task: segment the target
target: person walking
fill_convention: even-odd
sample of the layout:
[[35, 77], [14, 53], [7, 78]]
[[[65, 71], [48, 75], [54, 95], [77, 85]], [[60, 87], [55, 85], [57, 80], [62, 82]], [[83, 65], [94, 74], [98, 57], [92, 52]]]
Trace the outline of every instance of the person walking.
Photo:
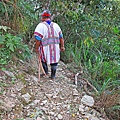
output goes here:
[[43, 68], [47, 76], [48, 72], [48, 64], [52, 65], [51, 66], [51, 79], [55, 79], [57, 67], [58, 63], [60, 59], [60, 50], [62, 53], [65, 49], [64, 45], [64, 41], [62, 31], [58, 24], [54, 22], [51, 21], [51, 14], [49, 10], [44, 10], [41, 16], [41, 21], [36, 27], [34, 33], [35, 38], [36, 42], [36, 53], [40, 55], [41, 60]]

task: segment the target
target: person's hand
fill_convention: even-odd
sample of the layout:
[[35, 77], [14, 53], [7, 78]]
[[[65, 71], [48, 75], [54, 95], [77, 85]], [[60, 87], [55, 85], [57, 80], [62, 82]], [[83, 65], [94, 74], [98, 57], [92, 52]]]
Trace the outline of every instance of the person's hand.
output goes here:
[[61, 52], [65, 51], [65, 47], [60, 47]]

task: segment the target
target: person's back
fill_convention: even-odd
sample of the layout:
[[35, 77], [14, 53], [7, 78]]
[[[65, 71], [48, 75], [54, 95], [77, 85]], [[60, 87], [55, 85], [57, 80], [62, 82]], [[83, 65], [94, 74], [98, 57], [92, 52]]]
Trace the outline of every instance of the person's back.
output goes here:
[[51, 66], [51, 78], [55, 78], [55, 75], [58, 62], [60, 59], [60, 50], [63, 51], [65, 50], [64, 46], [64, 42], [62, 32], [58, 24], [51, 21], [50, 18], [50, 12], [48, 11], [44, 11], [42, 14], [42, 22], [38, 24], [36, 28], [34, 33], [36, 40], [36, 52], [39, 53], [40, 53], [42, 64], [46, 74], [48, 74], [48, 69], [47, 64], [50, 64]]

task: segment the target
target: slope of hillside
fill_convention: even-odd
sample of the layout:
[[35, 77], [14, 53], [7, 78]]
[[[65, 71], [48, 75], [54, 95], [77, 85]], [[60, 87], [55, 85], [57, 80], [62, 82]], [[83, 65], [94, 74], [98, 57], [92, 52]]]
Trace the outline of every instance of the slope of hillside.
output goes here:
[[[13, 64], [8, 65], [6, 70], [2, 71], [1, 69], [0, 72], [0, 93], [1, 91], [0, 98], [0, 120], [107, 120], [107, 118], [104, 113], [105, 112], [100, 113], [94, 109], [94, 106], [95, 102], [94, 98], [87, 93], [84, 88], [85, 82], [83, 79], [79, 79], [79, 81], [77, 85], [74, 84], [75, 76], [69, 69], [68, 71], [67, 65], [60, 61], [58, 67], [57, 72], [57, 76], [55, 80], [52, 80], [48, 77], [45, 78], [41, 77], [41, 79], [38, 83], [38, 66], [37, 59], [36, 55], [33, 54], [32, 59], [29, 61], [25, 62], [20, 60], [16, 60], [16, 64], [11, 65]], [[50, 69], [49, 67], [49, 71], [50, 73]]]

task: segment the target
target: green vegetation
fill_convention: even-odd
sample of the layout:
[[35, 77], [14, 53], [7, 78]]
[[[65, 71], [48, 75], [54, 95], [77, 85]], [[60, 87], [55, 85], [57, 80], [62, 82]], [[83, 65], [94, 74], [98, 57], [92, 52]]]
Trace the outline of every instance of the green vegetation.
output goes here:
[[0, 94], [3, 94], [5, 87], [8, 87], [9, 85], [2, 81], [0, 81], [0, 85], [1, 91], [0, 89]]
[[[7, 64], [11, 61], [13, 56], [15, 56], [21, 59], [25, 59], [30, 57], [30, 51], [27, 45], [23, 44], [22, 41], [21, 37], [18, 37], [20, 36], [9, 34], [11, 33], [4, 33], [0, 32], [0, 46], [1, 44], [0, 51], [0, 59], [1, 57], [0, 62], [0, 64], [3, 65]], [[1, 27], [1, 31], [4, 30], [6, 31], [4, 32], [6, 32], [7, 27], [5, 26], [0, 26]]]
[[[120, 0], [81, 0], [81, 2], [78, 0], [59, 0], [57, 1], [53, 0], [49, 1], [45, 4], [46, 1], [38, 0], [34, 1], [34, 0], [9, 0], [5, 1], [1, 1], [0, 4], [0, 47], [0, 65], [8, 64], [11, 60], [14, 55], [22, 59], [26, 59], [26, 57], [30, 57], [30, 51], [27, 45], [23, 43], [29, 40], [33, 34], [36, 25], [39, 21], [39, 16], [43, 9], [49, 9], [54, 15], [54, 21], [58, 23], [61, 27], [63, 31], [65, 42], [66, 51], [61, 54], [61, 58], [65, 63], [73, 62], [78, 66], [82, 66], [85, 74], [85, 76], [95, 87], [99, 92], [100, 97], [103, 98], [103, 93], [110, 93], [111, 97], [115, 94], [119, 95], [120, 91], [120, 31]], [[118, 114], [116, 115], [115, 111], [120, 111], [120, 106], [117, 100], [111, 107], [116, 116], [110, 116], [111, 119], [117, 119]], [[108, 99], [103, 102], [108, 102], [111, 100]], [[112, 112], [106, 112], [110, 114]]]

